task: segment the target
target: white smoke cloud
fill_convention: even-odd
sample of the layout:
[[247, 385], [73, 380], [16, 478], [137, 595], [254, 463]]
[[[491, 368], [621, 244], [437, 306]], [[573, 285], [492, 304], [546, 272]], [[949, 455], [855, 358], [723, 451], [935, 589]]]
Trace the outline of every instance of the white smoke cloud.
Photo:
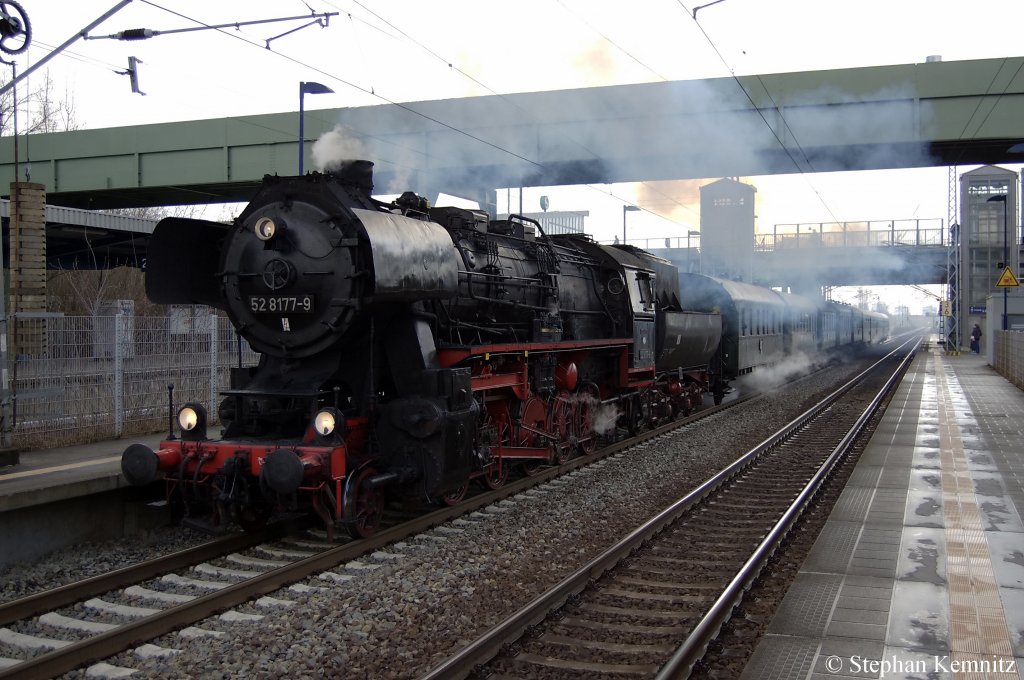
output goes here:
[[322, 172], [327, 172], [337, 169], [344, 161], [355, 160], [373, 160], [369, 156], [369, 151], [359, 139], [354, 137], [340, 125], [336, 125], [332, 130], [322, 135], [314, 144], [312, 148], [312, 156], [316, 169]]
[[622, 413], [616, 404], [602, 404], [596, 409], [593, 419], [593, 429], [596, 434], [604, 436], [613, 431]]
[[748, 376], [744, 378], [744, 382], [753, 389], [760, 391], [772, 391], [793, 379], [806, 374], [815, 368], [824, 359], [819, 355], [796, 352], [781, 361], [771, 366], [762, 366], [757, 368]]
[[584, 89], [557, 93], [538, 92], [342, 109], [337, 127], [314, 145], [314, 157], [322, 168], [341, 157], [373, 160], [378, 193], [397, 193], [410, 189], [433, 200], [439, 192], [483, 202], [500, 188], [616, 183], [623, 182], [931, 165], [918, 141], [930, 128], [931, 112], [918, 103], [913, 82], [868, 93], [843, 92], [835, 87], [793, 93], [774, 88], [772, 78], [757, 84], [743, 80], [760, 109], [753, 110], [744, 90], [731, 77]]

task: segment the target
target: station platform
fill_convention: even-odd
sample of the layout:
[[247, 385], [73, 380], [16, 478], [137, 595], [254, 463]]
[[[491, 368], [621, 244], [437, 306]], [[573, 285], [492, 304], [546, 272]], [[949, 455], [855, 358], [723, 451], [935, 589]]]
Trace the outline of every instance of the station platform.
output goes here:
[[947, 356], [935, 346], [919, 351], [826, 524], [743, 673], [743, 680], [778, 678], [836, 679], [841, 678], [929, 679], [976, 678], [1024, 679], [1024, 393], [993, 370], [982, 355]]
[[111, 491], [128, 485], [121, 475], [120, 464], [122, 451], [131, 443], [143, 443], [155, 449], [167, 433], [125, 437], [121, 439], [43, 450], [21, 452], [19, 465], [0, 467], [0, 513]]

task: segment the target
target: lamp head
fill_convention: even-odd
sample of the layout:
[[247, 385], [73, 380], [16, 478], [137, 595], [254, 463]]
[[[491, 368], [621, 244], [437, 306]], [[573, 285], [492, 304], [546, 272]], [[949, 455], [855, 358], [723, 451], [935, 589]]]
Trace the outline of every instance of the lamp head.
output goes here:
[[300, 94], [318, 94], [335, 93], [332, 89], [318, 82], [300, 82]]

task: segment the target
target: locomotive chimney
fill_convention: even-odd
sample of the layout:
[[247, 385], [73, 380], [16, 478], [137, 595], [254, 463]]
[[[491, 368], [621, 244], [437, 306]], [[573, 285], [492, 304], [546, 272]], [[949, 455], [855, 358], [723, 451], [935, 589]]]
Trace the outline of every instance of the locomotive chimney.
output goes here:
[[332, 172], [342, 183], [354, 186], [362, 190], [368, 195], [372, 194], [373, 186], [373, 170], [374, 162], [366, 160], [346, 160], [338, 163], [336, 167], [331, 169]]

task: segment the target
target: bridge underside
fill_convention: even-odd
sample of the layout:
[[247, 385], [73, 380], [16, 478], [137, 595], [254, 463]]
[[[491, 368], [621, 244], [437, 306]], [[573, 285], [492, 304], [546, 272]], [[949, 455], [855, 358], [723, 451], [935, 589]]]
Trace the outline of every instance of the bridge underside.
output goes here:
[[[797, 172], [791, 159], [783, 152], [765, 151], [743, 164], [704, 158], [694, 159], [679, 154], [637, 157], [626, 163], [609, 164], [601, 160], [548, 162], [541, 167], [507, 165], [471, 165], [472, 181], [439, 182], [427, 176], [460, 177], [467, 173], [466, 166], [436, 166], [418, 171], [414, 176], [388, 169], [386, 164], [375, 172], [375, 186], [391, 193], [400, 193], [403, 178], [409, 178], [410, 189], [434, 199], [438, 190], [452, 195], [481, 198], [489, 190], [497, 188], [621, 183], [625, 182], [784, 174]], [[955, 165], [996, 164], [1021, 160], [1007, 154], [1006, 150], [1024, 139], [1007, 137], [995, 139], [971, 139], [946, 142], [822, 147], [808, 150], [805, 163], [816, 172], [892, 169], [891, 155], [905, 159], [898, 167], [909, 168]], [[226, 182], [183, 183], [174, 185], [126, 187], [114, 192], [91, 189], [56, 192], [50, 196], [54, 204], [96, 210], [106, 210], [128, 207], [247, 202], [260, 186], [261, 178]]]
[[[1011, 162], [1020, 158], [1007, 150], [1024, 140], [1024, 56], [999, 59], [945, 62], [630, 85], [312, 111], [305, 112], [307, 159], [314, 141], [331, 132], [344, 138], [349, 154], [375, 161], [375, 188], [380, 194], [412, 190], [431, 197], [441, 192], [483, 200], [496, 188], [638, 181]], [[31, 141], [32, 181], [45, 184], [50, 203], [89, 209], [246, 201], [266, 174], [293, 175], [297, 170], [297, 112], [34, 135]], [[0, 138], [0, 187], [15, 179], [13, 140]]]
[[[768, 287], [779, 287], [796, 291], [815, 291], [827, 286], [910, 285], [945, 284], [947, 250], [940, 246], [894, 246], [880, 247], [783, 248], [772, 251], [758, 251], [754, 253], [751, 277], [751, 282]], [[700, 271], [699, 252], [695, 249], [657, 249], [652, 252], [671, 261], [683, 271]]]

